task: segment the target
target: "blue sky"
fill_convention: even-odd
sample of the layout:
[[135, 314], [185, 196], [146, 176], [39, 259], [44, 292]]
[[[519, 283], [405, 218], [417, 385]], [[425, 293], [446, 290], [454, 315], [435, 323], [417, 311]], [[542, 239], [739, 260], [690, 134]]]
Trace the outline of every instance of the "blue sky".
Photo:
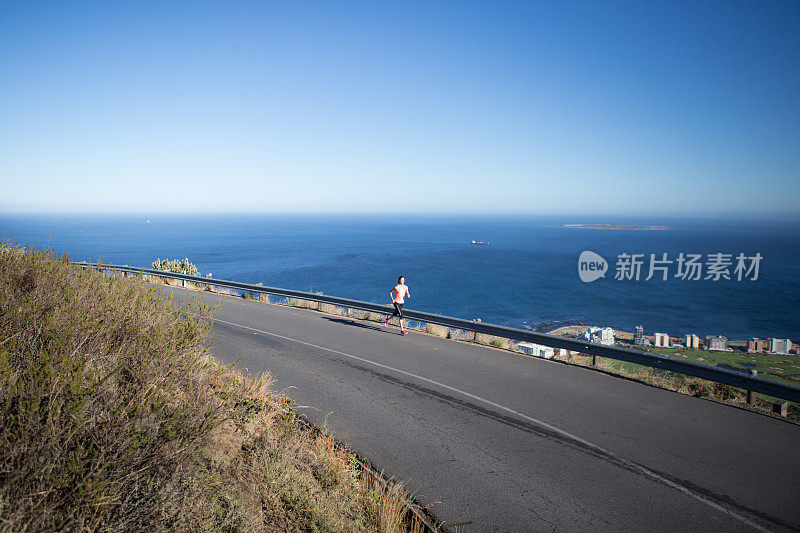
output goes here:
[[0, 211], [180, 212], [243, 211], [486, 213], [624, 213], [673, 214], [714, 212], [799, 213], [800, 202], [800, 2], [671, 2], [635, 2], [215, 3], [193, 2], [2, 2], [0, 12]]

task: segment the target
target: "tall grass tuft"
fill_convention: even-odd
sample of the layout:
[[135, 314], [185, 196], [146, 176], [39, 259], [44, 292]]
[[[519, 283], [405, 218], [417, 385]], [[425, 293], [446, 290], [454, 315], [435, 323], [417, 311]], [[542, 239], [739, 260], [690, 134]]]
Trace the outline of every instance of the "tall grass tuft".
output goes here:
[[[196, 450], [202, 439], [223, 417], [220, 406], [204, 402], [207, 360], [204, 345], [210, 322], [179, 315], [155, 291], [141, 290], [140, 285], [87, 270], [73, 268], [66, 259], [54, 261], [48, 253], [20, 252], [4, 244], [0, 250], [0, 471], [3, 499], [13, 504], [2, 507], [3, 522], [22, 525], [32, 529], [92, 529], [106, 523], [149, 525], [158, 522], [161, 495], [171, 474]], [[192, 311], [208, 318], [209, 310], [200, 304], [190, 304]]]
[[508, 339], [499, 337], [491, 337], [488, 344], [494, 347], [507, 350], [511, 349], [513, 345], [512, 341]]

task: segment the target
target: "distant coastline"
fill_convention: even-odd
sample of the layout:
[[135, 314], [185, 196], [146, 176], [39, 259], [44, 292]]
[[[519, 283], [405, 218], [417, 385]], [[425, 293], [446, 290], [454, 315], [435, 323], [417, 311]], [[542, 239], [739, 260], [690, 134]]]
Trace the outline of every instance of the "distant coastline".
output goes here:
[[589, 229], [618, 230], [666, 230], [671, 229], [667, 226], [645, 225], [613, 224], [561, 224], [560, 227], [568, 228]]

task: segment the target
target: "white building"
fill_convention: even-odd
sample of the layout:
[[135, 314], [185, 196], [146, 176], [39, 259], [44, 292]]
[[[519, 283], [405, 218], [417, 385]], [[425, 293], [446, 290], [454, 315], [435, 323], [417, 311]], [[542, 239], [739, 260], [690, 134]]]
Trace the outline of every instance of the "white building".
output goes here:
[[769, 349], [770, 353], [777, 354], [787, 354], [792, 347], [792, 343], [790, 339], [784, 339], [770, 338]]
[[615, 341], [613, 329], [609, 327], [603, 328], [592, 326], [584, 335], [585, 340], [592, 342], [610, 346], [614, 345]]
[[634, 345], [639, 346], [644, 346], [644, 342], [645, 340], [643, 330], [643, 326], [639, 325], [635, 327]]
[[654, 333], [654, 347], [663, 347], [667, 348], [670, 347], [670, 342], [669, 335], [665, 333]]
[[728, 351], [728, 347], [727, 345], [728, 339], [724, 336], [706, 336], [706, 347], [708, 350], [719, 351]]
[[528, 355], [539, 357], [542, 357], [546, 359], [552, 359], [554, 356], [554, 348], [547, 346], [526, 342], [520, 342], [518, 345], [522, 352]]
[[756, 337], [748, 339], [747, 343], [747, 347], [748, 353], [762, 353], [764, 349], [767, 345], [767, 341]]
[[699, 349], [700, 340], [698, 336], [694, 334], [685, 334], [685, 345], [686, 349]]

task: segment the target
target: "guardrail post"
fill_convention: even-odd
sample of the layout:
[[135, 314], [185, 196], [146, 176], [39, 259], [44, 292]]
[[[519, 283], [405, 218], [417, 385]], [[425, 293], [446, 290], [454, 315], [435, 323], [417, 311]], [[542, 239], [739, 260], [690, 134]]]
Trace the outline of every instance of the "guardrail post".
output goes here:
[[777, 402], [773, 403], [772, 411], [777, 414], [778, 414], [782, 417], [788, 417], [788, 401], [784, 400]]
[[592, 357], [592, 365], [593, 367], [597, 367], [598, 365], [598, 356], [593, 354]]
[[[753, 406], [755, 406], [756, 402], [756, 395], [754, 391], [748, 389], [747, 394], [747, 401], [748, 405]], [[751, 368], [750, 372], [750, 376], [753, 377], [757, 377], [757, 370]]]

